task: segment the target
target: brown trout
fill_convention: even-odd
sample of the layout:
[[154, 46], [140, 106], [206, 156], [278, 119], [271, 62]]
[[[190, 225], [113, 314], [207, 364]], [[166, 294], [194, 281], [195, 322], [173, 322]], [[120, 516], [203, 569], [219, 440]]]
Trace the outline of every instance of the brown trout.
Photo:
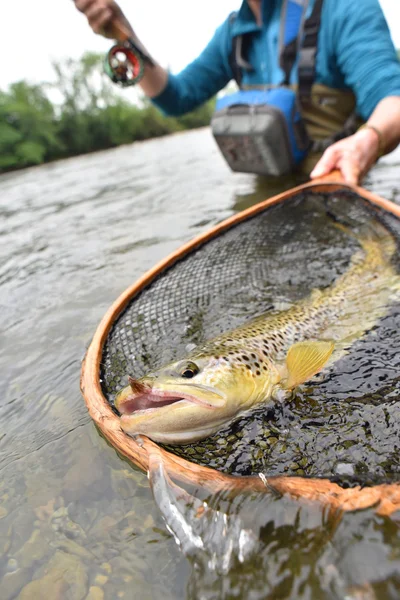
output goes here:
[[357, 238], [361, 247], [353, 256], [348, 269], [329, 287], [323, 290], [313, 290], [311, 295], [284, 311], [271, 311], [248, 322], [232, 331], [223, 334], [194, 349], [186, 358], [167, 365], [139, 379], [129, 378], [129, 385], [117, 394], [115, 404], [121, 415], [120, 422], [122, 430], [132, 435], [143, 434], [157, 442], [180, 444], [190, 443], [204, 438], [216, 432], [223, 426], [261, 403], [268, 401], [279, 402], [289, 398], [297, 386], [309, 380], [329, 362], [338, 358], [349, 345], [369, 329], [385, 314], [392, 295], [400, 288], [400, 279], [391, 263], [396, 247], [394, 239], [382, 225], [374, 222], [374, 233], [370, 230]]

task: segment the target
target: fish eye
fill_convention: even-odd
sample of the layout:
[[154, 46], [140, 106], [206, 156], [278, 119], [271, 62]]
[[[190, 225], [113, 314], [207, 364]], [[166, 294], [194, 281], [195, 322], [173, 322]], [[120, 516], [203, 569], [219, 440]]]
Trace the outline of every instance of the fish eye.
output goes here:
[[196, 364], [192, 362], [187, 362], [184, 366], [180, 373], [181, 377], [189, 379], [194, 377], [195, 375], [199, 373], [199, 368]]

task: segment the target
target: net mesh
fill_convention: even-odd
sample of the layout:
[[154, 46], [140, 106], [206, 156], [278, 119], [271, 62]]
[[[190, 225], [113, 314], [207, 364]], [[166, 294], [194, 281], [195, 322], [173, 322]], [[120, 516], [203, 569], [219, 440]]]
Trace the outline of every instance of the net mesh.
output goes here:
[[[101, 380], [103, 392], [111, 405], [116, 392], [127, 384], [127, 374], [137, 377], [172, 360], [181, 358], [196, 345], [271, 309], [284, 308], [309, 295], [311, 289], [330, 286], [348, 266], [352, 256], [359, 247], [356, 239], [335, 227], [331, 215], [349, 224], [371, 223], [378, 218], [393, 234], [397, 242], [400, 238], [400, 224], [396, 217], [374, 207], [353, 193], [342, 191], [329, 194], [303, 193], [245, 220], [197, 248], [164, 271], [134, 298], [113, 325], [103, 349]], [[400, 481], [400, 405], [398, 398], [400, 387], [400, 303], [395, 303], [377, 325], [353, 344], [347, 354], [331, 366], [323, 376], [301, 386], [292, 401], [279, 406], [261, 407], [205, 440], [184, 446], [166, 446], [168, 450], [195, 462], [232, 474], [247, 475], [256, 473], [327, 477], [344, 486]], [[394, 260], [399, 271], [397, 254]]]

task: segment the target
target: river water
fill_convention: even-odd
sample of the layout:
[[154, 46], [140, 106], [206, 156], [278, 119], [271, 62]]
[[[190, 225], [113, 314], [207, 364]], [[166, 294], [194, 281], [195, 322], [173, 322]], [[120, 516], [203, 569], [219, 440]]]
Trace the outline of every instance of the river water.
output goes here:
[[[332, 528], [323, 514], [311, 509], [299, 513], [296, 505], [286, 500], [269, 507], [268, 521], [260, 527], [265, 538], [264, 554], [220, 576], [183, 554], [163, 521], [145, 475], [121, 459], [96, 430], [87, 413], [79, 388], [80, 363], [97, 325], [108, 307], [124, 289], [171, 251], [228, 216], [298, 183], [294, 177], [272, 183], [250, 175], [231, 173], [221, 157], [208, 128], [131, 145], [0, 176], [0, 300], [1, 310], [0, 365], [0, 567], [2, 600], [44, 598], [74, 600], [128, 599], [241, 598], [400, 598], [400, 546], [398, 520], [375, 516], [373, 510], [350, 514]], [[363, 186], [395, 202], [400, 202], [400, 151], [382, 159], [365, 181]]]

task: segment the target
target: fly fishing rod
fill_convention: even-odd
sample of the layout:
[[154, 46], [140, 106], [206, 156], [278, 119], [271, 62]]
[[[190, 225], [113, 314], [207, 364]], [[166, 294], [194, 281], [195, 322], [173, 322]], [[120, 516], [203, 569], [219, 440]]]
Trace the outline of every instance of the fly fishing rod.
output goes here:
[[140, 82], [143, 76], [146, 63], [154, 67], [154, 62], [135, 35], [126, 28], [126, 26], [116, 16], [110, 24], [110, 30], [117, 43], [111, 47], [104, 60], [104, 71], [108, 75], [112, 82], [123, 87], [133, 86]]

